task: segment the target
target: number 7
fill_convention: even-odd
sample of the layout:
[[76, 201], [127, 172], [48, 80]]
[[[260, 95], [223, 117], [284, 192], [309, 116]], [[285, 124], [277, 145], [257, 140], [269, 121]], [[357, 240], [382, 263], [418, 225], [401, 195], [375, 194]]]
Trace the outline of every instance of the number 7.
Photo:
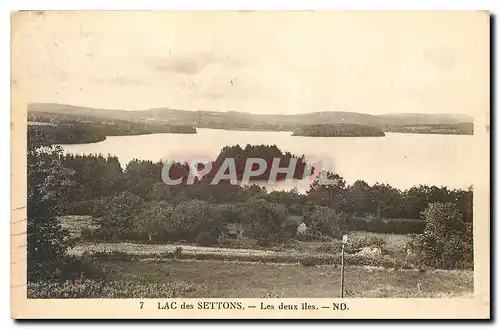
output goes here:
[[144, 302], [140, 302], [140, 309], [142, 309], [144, 304]]

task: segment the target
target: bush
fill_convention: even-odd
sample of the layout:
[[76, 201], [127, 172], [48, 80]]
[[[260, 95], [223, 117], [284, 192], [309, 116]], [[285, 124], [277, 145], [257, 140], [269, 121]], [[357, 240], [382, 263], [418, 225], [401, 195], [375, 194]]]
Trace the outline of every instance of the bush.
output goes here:
[[345, 224], [345, 217], [338, 214], [332, 209], [326, 207], [320, 206], [315, 206], [312, 210], [310, 216], [310, 221], [309, 230], [315, 233], [336, 238], [340, 237], [342, 234], [342, 229]]
[[101, 280], [107, 278], [107, 275], [105, 271], [101, 266], [90, 259], [84, 258], [79, 258], [71, 256], [67, 256], [63, 258], [61, 266], [61, 275], [57, 278], [59, 281], [63, 280], [84, 278], [89, 279]]
[[315, 251], [321, 253], [327, 253], [336, 254], [341, 252], [342, 248], [342, 241], [336, 240], [333, 241], [328, 243], [325, 243], [315, 248]]
[[473, 262], [468, 256], [472, 250], [472, 239], [466, 239], [466, 225], [463, 216], [455, 205], [451, 203], [433, 203], [422, 213], [426, 221], [426, 226], [423, 234], [418, 236], [413, 242], [420, 258], [422, 264], [437, 268], [451, 268], [464, 267], [467, 262]]
[[332, 238], [321, 234], [318, 232], [313, 232], [308, 230], [304, 233], [301, 233], [296, 235], [296, 239], [300, 241], [330, 241], [333, 239]]
[[364, 218], [354, 217], [349, 222], [350, 230], [358, 230], [371, 232], [384, 233], [408, 234], [415, 233], [422, 233], [425, 227], [425, 220], [417, 219], [378, 219], [368, 220]]
[[94, 241], [101, 241], [102, 239], [102, 234], [101, 232], [94, 229], [86, 228], [82, 228], [80, 232], [80, 239], [83, 241], [93, 242]]
[[352, 238], [346, 245], [345, 249], [347, 253], [357, 253], [362, 249], [368, 247], [375, 247], [381, 249], [382, 253], [387, 253], [386, 246], [386, 242], [383, 238], [374, 236], [362, 236], [357, 238]]
[[174, 258], [177, 259], [181, 257], [182, 253], [182, 247], [176, 247], [175, 251], [174, 252]]
[[386, 243], [386, 242], [383, 238], [375, 236], [370, 236], [372, 237], [368, 237], [367, 242], [368, 245], [371, 246], [375, 246], [379, 248], [381, 248], [385, 247]]
[[285, 206], [278, 204], [268, 202], [264, 200], [251, 200], [245, 204], [242, 210], [243, 216], [243, 221], [245, 225], [245, 236], [257, 240], [257, 245], [264, 246], [278, 242], [279, 242], [282, 235], [282, 225], [287, 216], [287, 210]]
[[196, 237], [195, 241], [198, 245], [205, 246], [213, 246], [218, 244], [218, 240], [217, 237], [214, 236], [208, 232], [202, 232]]
[[292, 239], [296, 236], [298, 225], [295, 221], [290, 220], [286, 220], [282, 223], [281, 228], [281, 239], [282, 241], [286, 241]]

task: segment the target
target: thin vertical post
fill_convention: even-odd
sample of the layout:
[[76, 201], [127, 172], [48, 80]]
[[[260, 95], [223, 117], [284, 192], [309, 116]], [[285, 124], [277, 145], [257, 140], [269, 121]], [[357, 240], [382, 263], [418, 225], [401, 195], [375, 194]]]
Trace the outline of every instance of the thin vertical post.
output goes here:
[[344, 247], [345, 243], [343, 240], [342, 244], [341, 259], [341, 298], [343, 298], [344, 294]]

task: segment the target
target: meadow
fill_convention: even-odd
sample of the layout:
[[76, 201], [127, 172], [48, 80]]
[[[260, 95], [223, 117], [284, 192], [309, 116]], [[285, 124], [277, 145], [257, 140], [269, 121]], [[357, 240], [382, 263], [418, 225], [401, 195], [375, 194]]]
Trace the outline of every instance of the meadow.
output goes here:
[[[46, 297], [57, 298], [138, 298], [142, 297], [157, 298], [190, 297], [231, 298], [265, 298], [324, 297], [337, 298], [340, 293], [340, 268], [333, 266], [316, 266], [306, 267], [294, 264], [256, 263], [207, 260], [102, 260], [96, 262], [114, 281], [100, 285], [89, 281], [63, 285], [37, 286], [35, 290]], [[456, 297], [473, 295], [473, 272], [466, 270], [430, 270], [423, 272], [416, 270], [400, 270], [361, 266], [346, 266], [345, 271], [345, 298], [399, 298]]]
[[[304, 297], [338, 297], [340, 293], [340, 261], [341, 241], [334, 239], [327, 241], [304, 241], [292, 240], [284, 244], [264, 247], [251, 247], [234, 242], [229, 246], [205, 246], [177, 243], [164, 244], [154, 243], [121, 242], [109, 243], [81, 240], [76, 246], [69, 250], [69, 254], [91, 264], [101, 272], [104, 278], [96, 281], [87, 279], [67, 281], [63, 283], [38, 283], [29, 285], [29, 296], [33, 298], [160, 298], [193, 297], [227, 298], [231, 297], [248, 298], [281, 297], [285, 298]], [[422, 267], [415, 264], [406, 255], [405, 248], [412, 239], [412, 235], [379, 233], [357, 231], [348, 233], [349, 240], [346, 246], [345, 265], [345, 298], [413, 298], [469, 296], [473, 294], [473, 270], [441, 270]], [[62, 223], [76, 238], [80, 237], [79, 231], [90, 224], [89, 217], [64, 217]], [[382, 251], [381, 255], [368, 256], [359, 254], [355, 251], [368, 246], [378, 246]]]

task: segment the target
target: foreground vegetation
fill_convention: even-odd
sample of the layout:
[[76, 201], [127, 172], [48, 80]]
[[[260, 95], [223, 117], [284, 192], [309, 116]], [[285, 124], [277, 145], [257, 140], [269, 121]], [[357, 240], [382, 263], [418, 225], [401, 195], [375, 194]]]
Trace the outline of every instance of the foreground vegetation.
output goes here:
[[[48, 284], [44, 283], [31, 284], [28, 288], [30, 298], [171, 298], [175, 297], [246, 298], [282, 297], [287, 298], [301, 297], [330, 298], [339, 296], [340, 278], [340, 268], [331, 266], [304, 267], [296, 265], [228, 262], [224, 261], [181, 261], [177, 260], [125, 261], [106, 261], [96, 262], [113, 280], [105, 283], [89, 280], [83, 281], [79, 280]], [[412, 270], [394, 270], [379, 268], [347, 266], [345, 272], [345, 298], [388, 298], [454, 297], [473, 294], [473, 272], [462, 270], [431, 270], [424, 272]]]

